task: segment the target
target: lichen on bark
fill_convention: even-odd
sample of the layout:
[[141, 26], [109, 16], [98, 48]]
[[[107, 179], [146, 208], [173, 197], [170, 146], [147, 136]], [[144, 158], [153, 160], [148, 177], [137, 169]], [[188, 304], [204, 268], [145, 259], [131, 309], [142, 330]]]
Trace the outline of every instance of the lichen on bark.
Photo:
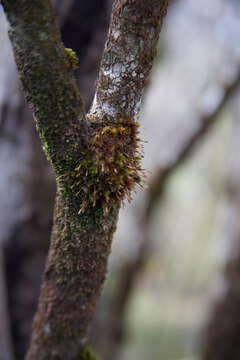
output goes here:
[[135, 118], [139, 110], [143, 92], [150, 73], [157, 49], [157, 43], [162, 25], [163, 19], [166, 14], [168, 2], [167, 0], [147, 0], [143, 1], [129, 0], [115, 0], [113, 8], [110, 29], [103, 56], [99, 74], [98, 84], [94, 101], [91, 112], [91, 116], [105, 116], [116, 122], [121, 118]]
[[10, 25], [10, 37], [20, 78], [27, 101], [31, 105], [45, 152], [56, 173], [58, 189], [50, 248], [43, 280], [39, 303], [34, 321], [32, 338], [26, 360], [78, 360], [91, 359], [90, 352], [84, 352], [88, 338], [88, 331], [107, 271], [107, 260], [110, 252], [112, 239], [116, 226], [121, 201], [130, 194], [136, 183], [141, 183], [141, 154], [138, 149], [139, 143], [137, 117], [141, 97], [152, 66], [163, 18], [166, 14], [167, 0], [145, 0], [144, 2], [132, 0], [115, 0], [109, 33], [103, 56], [94, 103], [89, 113], [85, 115], [83, 102], [77, 87], [72, 68], [72, 52], [67, 51], [63, 46], [51, 5], [49, 0], [2, 0]]

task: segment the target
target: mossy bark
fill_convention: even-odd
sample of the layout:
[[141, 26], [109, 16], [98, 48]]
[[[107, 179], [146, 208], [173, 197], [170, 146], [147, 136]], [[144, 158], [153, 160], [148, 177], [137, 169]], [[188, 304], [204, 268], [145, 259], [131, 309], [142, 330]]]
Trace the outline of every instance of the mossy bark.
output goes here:
[[139, 182], [140, 161], [137, 151], [138, 143], [136, 118], [142, 93], [152, 66], [163, 18], [166, 14], [167, 0], [147, 0], [143, 2], [131, 0], [115, 0], [111, 25], [103, 57], [95, 101], [89, 114], [85, 117], [83, 102], [79, 93], [68, 56], [61, 41], [59, 30], [49, 0], [3, 0], [2, 4], [10, 22], [10, 37], [13, 47], [17, 66], [27, 100], [32, 107], [44, 150], [55, 171], [58, 182], [58, 190], [51, 243], [37, 312], [35, 317], [32, 340], [26, 360], [80, 360], [86, 358], [86, 345], [89, 327], [106, 273], [107, 261], [110, 250], [112, 237], [115, 230], [120, 202], [124, 196], [124, 186], [126, 186], [125, 195]]
[[78, 208], [71, 208], [63, 193], [57, 197], [50, 253], [47, 261], [40, 298], [38, 310], [34, 322], [32, 342], [27, 359], [80, 359], [79, 353], [87, 341], [87, 330], [91, 321], [105, 276], [108, 256], [110, 251], [112, 235], [115, 230], [118, 210], [118, 204], [111, 214], [105, 216], [100, 206], [86, 210], [79, 220]]
[[33, 110], [38, 130], [43, 143], [43, 147], [57, 174], [60, 174], [71, 166], [72, 159], [77, 156], [77, 152], [81, 144], [80, 137], [84, 119], [84, 107], [71, 66], [67, 53], [61, 40], [60, 32], [49, 0], [36, 1], [22, 0], [17, 2], [11, 0], [2, 2], [10, 23], [9, 35], [13, 47], [15, 59], [20, 77], [27, 101]]

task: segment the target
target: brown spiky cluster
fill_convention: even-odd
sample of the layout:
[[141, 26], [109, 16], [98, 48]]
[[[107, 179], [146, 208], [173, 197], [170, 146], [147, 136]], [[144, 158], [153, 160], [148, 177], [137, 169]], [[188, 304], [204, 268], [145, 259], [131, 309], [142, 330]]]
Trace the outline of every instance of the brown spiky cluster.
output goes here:
[[131, 202], [131, 192], [137, 183], [141, 188], [145, 174], [141, 166], [142, 152], [142, 147], [141, 142], [138, 136], [139, 132], [139, 124], [135, 123], [133, 119], [120, 119], [119, 124], [109, 124], [105, 126], [97, 124], [93, 125], [93, 134], [91, 137], [89, 149], [84, 154], [83, 159], [75, 169], [73, 188], [78, 190], [77, 194], [82, 197], [82, 204], [80, 212], [83, 212], [90, 203], [94, 207], [98, 201], [102, 202], [105, 214], [109, 212], [110, 205], [127, 198]]

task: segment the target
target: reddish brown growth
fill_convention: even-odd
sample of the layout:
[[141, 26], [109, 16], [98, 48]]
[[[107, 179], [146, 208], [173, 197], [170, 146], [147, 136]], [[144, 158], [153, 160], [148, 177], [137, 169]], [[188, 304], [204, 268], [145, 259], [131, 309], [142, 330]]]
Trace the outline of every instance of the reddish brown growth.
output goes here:
[[84, 154], [83, 159], [80, 164], [76, 167], [74, 176], [77, 178], [73, 185], [79, 189], [78, 194], [83, 198], [80, 212], [84, 211], [88, 204], [95, 206], [97, 201], [102, 201], [105, 214], [109, 212], [109, 207], [117, 201], [127, 198], [131, 202], [131, 192], [137, 183], [142, 188], [142, 180], [145, 176], [144, 172], [141, 166], [142, 152], [142, 145], [139, 145], [140, 141], [138, 136], [139, 132], [139, 124], [135, 123], [133, 119], [120, 119], [119, 124], [110, 124], [106, 126], [95, 124], [92, 126], [93, 132], [90, 142], [90, 149]]

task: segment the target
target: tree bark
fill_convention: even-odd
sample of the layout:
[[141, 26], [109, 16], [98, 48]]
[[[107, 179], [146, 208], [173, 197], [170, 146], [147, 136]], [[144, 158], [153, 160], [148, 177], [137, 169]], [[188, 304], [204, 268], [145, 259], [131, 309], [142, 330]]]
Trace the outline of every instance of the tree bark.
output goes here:
[[75, 61], [74, 55], [71, 51], [64, 49], [49, 1], [23, 0], [17, 2], [5, 0], [2, 2], [10, 23], [10, 36], [20, 77], [27, 100], [31, 105], [45, 152], [57, 176], [58, 190], [51, 244], [43, 281], [38, 309], [35, 317], [33, 335], [27, 359], [84, 359], [89, 326], [94, 313], [106, 272], [107, 260], [113, 234], [115, 230], [120, 203], [140, 179], [141, 169], [138, 151], [137, 125], [135, 121], [142, 93], [152, 66], [163, 18], [166, 14], [167, 1], [146, 0], [144, 4], [126, 0], [115, 0], [111, 26], [103, 57], [95, 100], [90, 112], [85, 116], [84, 107], [71, 68]]
[[[0, 164], [2, 170], [0, 176], [0, 202], [1, 222], [0, 239], [4, 244], [4, 252], [7, 287], [9, 302], [9, 313], [15, 353], [17, 357], [23, 358], [29, 339], [33, 315], [35, 311], [39, 294], [41, 279], [49, 243], [52, 220], [52, 213], [55, 191], [55, 183], [54, 176], [42, 150], [38, 135], [34, 125], [32, 116], [25, 103], [19, 88], [19, 82], [11, 52], [8, 48], [7, 39], [2, 41], [7, 47], [2, 53], [1, 70], [7, 75], [2, 82], [2, 87], [0, 103], [0, 147], [1, 151]], [[83, 0], [71, 3], [67, 0], [57, 2], [57, 12], [62, 29], [62, 36], [67, 47], [73, 45], [78, 53], [83, 53], [77, 72], [77, 76], [85, 79], [81, 83], [81, 90], [88, 109], [94, 94], [95, 81], [109, 22], [111, 1], [107, 0], [101, 1], [101, 7], [93, 8], [91, 3], [87, 3]], [[2, 36], [8, 33], [6, 29], [1, 31]], [[82, 10], [78, 6], [82, 4]], [[2, 26], [6, 23], [2, 21]]]

